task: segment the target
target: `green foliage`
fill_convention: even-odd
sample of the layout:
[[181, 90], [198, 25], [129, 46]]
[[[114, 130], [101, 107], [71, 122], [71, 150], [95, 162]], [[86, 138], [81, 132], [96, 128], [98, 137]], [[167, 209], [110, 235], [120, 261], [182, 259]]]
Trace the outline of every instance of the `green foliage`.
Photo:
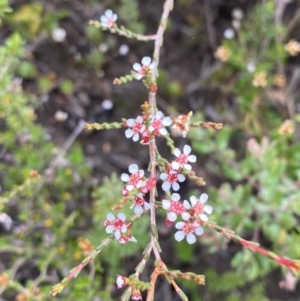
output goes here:
[[[276, 66], [286, 60], [287, 54], [284, 50], [284, 44], [280, 41], [280, 37], [285, 33], [285, 28], [277, 26], [274, 21], [275, 16], [274, 1], [265, 1], [261, 5], [257, 5], [253, 11], [246, 20], [241, 20], [241, 26], [237, 33], [238, 37], [230, 40], [224, 40], [222, 45], [230, 54], [224, 65], [219, 71], [214, 74], [214, 80], [226, 91], [230, 91], [234, 93], [238, 100], [238, 110], [242, 119], [240, 126], [252, 133], [261, 135], [268, 127], [276, 125], [279, 120], [279, 116], [271, 108], [270, 102], [264, 93], [264, 89], [272, 87], [276, 82], [276, 71]], [[265, 118], [266, 114], [270, 114], [270, 118]], [[230, 80], [234, 77], [234, 81]]]
[[[222, 176], [220, 187], [210, 187], [209, 193], [214, 209], [213, 219], [217, 224], [234, 230], [239, 236], [251, 238], [266, 245], [268, 249], [278, 253], [284, 253], [287, 258], [299, 258], [299, 245], [293, 243], [300, 240], [300, 235], [297, 217], [300, 215], [299, 192], [296, 185], [299, 181], [300, 159], [299, 155], [300, 143], [292, 138], [296, 127], [296, 121], [285, 121], [285, 116], [272, 108], [263, 91], [274, 86], [273, 76], [276, 71], [276, 64], [285, 62], [287, 55], [280, 37], [286, 30], [274, 24], [274, 1], [265, 1], [254, 9], [247, 19], [242, 21], [237, 38], [223, 41], [223, 45], [231, 54], [217, 73], [213, 74], [213, 80], [226, 91], [234, 94], [238, 102], [238, 111], [231, 125], [227, 125], [220, 131], [192, 128], [189, 133], [194, 150], [206, 158], [206, 170], [216, 177]], [[209, 290], [217, 293], [234, 291], [226, 300], [267, 300], [263, 295], [264, 283], [256, 284], [257, 280], [267, 276], [276, 266], [273, 262], [260, 255], [251, 253], [248, 249], [241, 249], [232, 257], [231, 264], [235, 271], [217, 276], [215, 272], [209, 271], [206, 275], [213, 278], [209, 283]], [[216, 252], [224, 240], [208, 237], [202, 240], [209, 247], [211, 252]], [[241, 297], [239, 287], [253, 283], [253, 290]], [[266, 78], [263, 84], [257, 86], [253, 83], [260, 72], [265, 72]], [[247, 63], [254, 63], [254, 72], [247, 70]], [[219, 111], [220, 117], [226, 120], [226, 113]], [[197, 114], [194, 118], [204, 120], [203, 116]], [[288, 133], [281, 130], [288, 125]], [[231, 85], [227, 82], [235, 78]]]
[[121, 0], [121, 3], [117, 11], [120, 16], [126, 23], [128, 28], [133, 31], [137, 33], [143, 33], [144, 31], [144, 24], [139, 21], [140, 17], [138, 4], [138, 0]]
[[12, 12], [12, 9], [9, 7], [8, 0], [0, 0], [0, 17], [2, 18], [8, 13]]
[[67, 10], [63, 10], [52, 12], [45, 12], [41, 3], [34, 0], [33, 2], [21, 5], [20, 7], [11, 14], [5, 18], [5, 21], [9, 23], [12, 28], [21, 34], [23, 38], [30, 39], [36, 39], [40, 34], [45, 32], [49, 33], [56, 27], [59, 20], [69, 15], [69, 13]]
[[[75, 262], [83, 256], [77, 245], [77, 236], [70, 234], [71, 230], [84, 223], [87, 216], [88, 210], [84, 210], [79, 204], [88, 197], [90, 168], [86, 165], [83, 153], [79, 146], [74, 146], [68, 155], [64, 156], [63, 161], [57, 161], [57, 167], [53, 168], [53, 163], [59, 152], [49, 140], [42, 127], [35, 123], [36, 117], [35, 113], [36, 99], [31, 95], [26, 95], [23, 91], [19, 81], [15, 76], [16, 72], [24, 72], [28, 75], [28, 66], [19, 68], [23, 53], [22, 40], [19, 34], [12, 34], [0, 48], [0, 63], [1, 67], [0, 88], [1, 92], [0, 105], [1, 134], [0, 139], [1, 149], [5, 150], [7, 161], [1, 161], [0, 166], [1, 185], [4, 192], [0, 198], [0, 211], [12, 216], [18, 225], [13, 233], [1, 238], [0, 253], [7, 253], [9, 257], [0, 275], [7, 275], [11, 280], [4, 289], [3, 298], [21, 297], [26, 289], [28, 300], [50, 300], [49, 291], [49, 285], [41, 285], [50, 266], [64, 275], [69, 270], [73, 267]], [[91, 272], [88, 276], [83, 274], [68, 296], [63, 296], [63, 300], [72, 300], [76, 297], [82, 300], [89, 300], [96, 295], [110, 301], [110, 290], [98, 293], [102, 289], [101, 282], [101, 274], [92, 271], [102, 271], [99, 263], [90, 267]], [[16, 275], [13, 271], [18, 271], [21, 262], [31, 274], [33, 268], [39, 273], [23, 283], [15, 279]], [[29, 172], [36, 169], [41, 175], [36, 172]], [[35, 290], [40, 287], [39, 291]]]

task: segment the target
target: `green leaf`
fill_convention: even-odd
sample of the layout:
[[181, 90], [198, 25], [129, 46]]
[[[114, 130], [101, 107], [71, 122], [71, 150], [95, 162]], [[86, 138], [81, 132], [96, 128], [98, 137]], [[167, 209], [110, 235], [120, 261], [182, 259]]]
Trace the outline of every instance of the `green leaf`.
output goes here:
[[223, 150], [227, 148], [228, 146], [229, 141], [232, 131], [230, 127], [226, 126], [222, 128], [223, 129], [219, 131], [216, 137], [216, 145], [218, 149]]

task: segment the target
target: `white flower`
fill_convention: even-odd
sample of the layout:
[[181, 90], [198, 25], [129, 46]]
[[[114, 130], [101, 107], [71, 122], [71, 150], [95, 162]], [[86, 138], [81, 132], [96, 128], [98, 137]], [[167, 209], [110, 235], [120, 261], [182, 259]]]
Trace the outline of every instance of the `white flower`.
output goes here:
[[131, 175], [124, 173], [121, 175], [121, 179], [123, 182], [127, 182], [126, 188], [128, 191], [132, 191], [135, 188], [140, 188], [145, 185], [145, 182], [140, 179], [144, 176], [144, 172], [143, 170], [139, 170], [137, 164], [131, 164], [129, 167], [129, 173], [130, 171]]
[[231, 28], [229, 28], [225, 30], [223, 34], [226, 39], [233, 39], [235, 37], [235, 33], [233, 29]]
[[162, 200], [162, 206], [167, 212], [168, 210], [167, 219], [173, 222], [177, 219], [177, 215], [181, 215], [184, 220], [188, 220], [190, 217], [190, 215], [187, 211], [186, 213], [186, 209], [180, 201], [179, 203], [180, 197], [181, 196], [177, 193], [173, 193], [171, 197], [171, 200], [165, 200], [167, 199]]
[[252, 73], [256, 70], [256, 66], [254, 62], [251, 61], [247, 63], [246, 67], [248, 71], [248, 72]]
[[124, 287], [126, 284], [126, 278], [120, 275], [119, 274], [116, 280], [117, 287], [120, 288]]
[[232, 26], [237, 30], [239, 30], [241, 25], [240, 20], [236, 19], [235, 18], [232, 22]]
[[60, 111], [56, 111], [55, 116], [54, 114], [54, 119], [57, 121], [61, 122], [65, 121], [68, 117], [68, 114], [66, 112]]
[[125, 135], [127, 138], [131, 138], [131, 136], [134, 142], [135, 140], [135, 142], [139, 140], [139, 134], [145, 131], [146, 128], [144, 124], [143, 123], [143, 118], [140, 116], [139, 116], [135, 119], [137, 120], [132, 119], [128, 119], [127, 122], [127, 124], [129, 128], [125, 131]]
[[52, 38], [55, 42], [63, 42], [65, 40], [66, 36], [67, 33], [66, 33], [65, 29], [61, 28], [55, 28], [52, 32], [51, 34]]
[[138, 193], [136, 197], [134, 199], [134, 204], [130, 207], [133, 208], [134, 208], [134, 213], [139, 215], [143, 213], [145, 209], [145, 211], [150, 209], [150, 204], [146, 202], [144, 198], [142, 193]]
[[113, 13], [113, 11], [109, 9], [105, 11], [104, 15], [101, 16], [100, 19], [102, 26], [107, 27], [112, 27], [115, 23], [117, 19], [117, 14]]
[[188, 243], [191, 244], [192, 244], [196, 241], [196, 237], [195, 234], [198, 235], [202, 235], [203, 233], [204, 232], [202, 227], [200, 227], [200, 223], [196, 221], [192, 222], [186, 221], [188, 222], [177, 222], [175, 226], [176, 228], [180, 230], [181, 231], [177, 231], [175, 235], [175, 239], [178, 241], [182, 241], [185, 237], [186, 238]]
[[151, 58], [149, 57], [143, 57], [141, 63], [143, 64], [135, 63], [133, 66], [133, 68], [136, 72], [137, 70], [136, 79], [141, 80], [146, 74], [148, 72], [154, 68], [155, 64], [153, 61], [151, 64]]
[[171, 169], [168, 173], [163, 173], [160, 175], [160, 179], [164, 181], [165, 181], [162, 186], [162, 189], [165, 191], [169, 191], [171, 187], [175, 191], [179, 190], [180, 187], [178, 183], [177, 183], [178, 181], [181, 182], [185, 181], [185, 176], [181, 174], [180, 174], [176, 171]]
[[113, 102], [109, 99], [105, 99], [102, 103], [101, 105], [104, 110], [111, 110], [113, 107]]
[[192, 163], [196, 162], [196, 156], [194, 155], [189, 155], [191, 151], [191, 147], [189, 145], [185, 145], [183, 149], [183, 153], [177, 148], [175, 148], [174, 153], [174, 154], [177, 158], [177, 160], [172, 162], [171, 167], [172, 165], [172, 169], [177, 170], [181, 167], [183, 167], [188, 170], [191, 170], [192, 168], [190, 164], [188, 164], [188, 162], [192, 162]]
[[129, 51], [129, 49], [128, 45], [124, 44], [122, 44], [121, 46], [120, 44], [119, 50], [119, 54], [123, 56], [127, 55]]
[[232, 13], [232, 17], [235, 19], [240, 20], [244, 17], [243, 11], [239, 8], [234, 8], [236, 9], [233, 9]]
[[168, 133], [166, 129], [165, 130], [165, 126], [170, 126], [172, 123], [172, 121], [170, 117], [164, 117], [164, 114], [160, 111], [158, 111], [155, 116], [151, 121], [151, 123], [149, 127], [149, 131], [152, 132], [154, 132], [154, 135], [159, 136], [164, 136]]
[[185, 200], [183, 203], [184, 207], [188, 210], [191, 210], [192, 208], [193, 216], [191, 217], [197, 216], [204, 221], [206, 221], [209, 219], [208, 218], [207, 214], [211, 214], [213, 210], [212, 206], [208, 205], [204, 205], [206, 202], [208, 198], [208, 194], [204, 193], [200, 195], [200, 198], [194, 197], [196, 196], [191, 196], [190, 198], [191, 206], [189, 202]]
[[115, 239], [119, 240], [121, 237], [121, 233], [126, 233], [127, 231], [127, 227], [125, 223], [126, 218], [125, 214], [120, 212], [119, 214], [118, 212], [117, 218], [111, 213], [107, 214], [106, 221], [105, 219], [104, 225], [106, 228], [106, 233], [114, 233]]

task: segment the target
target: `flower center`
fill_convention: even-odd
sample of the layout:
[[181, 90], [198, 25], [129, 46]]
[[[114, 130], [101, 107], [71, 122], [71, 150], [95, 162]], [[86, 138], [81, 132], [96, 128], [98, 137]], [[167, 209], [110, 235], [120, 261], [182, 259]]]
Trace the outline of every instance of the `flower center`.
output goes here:
[[117, 219], [113, 221], [113, 225], [115, 229], [119, 229], [120, 230], [124, 224], [124, 223], [121, 219], [117, 218]]
[[144, 199], [141, 197], [135, 197], [134, 201], [135, 203], [135, 205], [140, 205], [140, 206], [144, 205]]
[[198, 202], [190, 211], [190, 214], [193, 218], [196, 215], [200, 215], [204, 213], [204, 205], [202, 203]]
[[136, 186], [140, 179], [140, 176], [138, 172], [136, 173], [131, 175], [129, 180], [128, 183], [129, 184], [135, 186]]
[[178, 176], [176, 172], [172, 173], [170, 172], [168, 175], [167, 179], [169, 183], [173, 183], [177, 182], [178, 178]]
[[184, 233], [189, 234], [194, 232], [194, 225], [193, 227], [192, 223], [188, 222], [187, 221], [182, 229], [184, 232]]
[[135, 123], [135, 124], [132, 128], [132, 129], [134, 132], [136, 134], [140, 132], [143, 125], [142, 123]]
[[171, 205], [169, 211], [172, 212], [176, 213], [178, 215], [183, 213], [184, 211], [185, 213], [185, 208], [182, 203], [178, 202], [171, 202]]
[[181, 165], [184, 165], [188, 163], [188, 156], [184, 154], [179, 154], [181, 155], [177, 158], [177, 162]]

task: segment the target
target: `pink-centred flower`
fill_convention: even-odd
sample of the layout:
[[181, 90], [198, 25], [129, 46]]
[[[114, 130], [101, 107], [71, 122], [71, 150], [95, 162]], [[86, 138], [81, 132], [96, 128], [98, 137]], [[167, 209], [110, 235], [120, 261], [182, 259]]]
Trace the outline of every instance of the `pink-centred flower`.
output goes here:
[[131, 138], [131, 136], [134, 142], [135, 140], [135, 142], [139, 140], [139, 135], [143, 133], [145, 131], [146, 127], [143, 123], [143, 118], [140, 116], [138, 116], [135, 120], [133, 119], [128, 119], [127, 122], [127, 126], [129, 127], [125, 132], [126, 139], [127, 138]]
[[191, 221], [188, 221], [184, 222], [177, 222], [175, 226], [175, 227], [180, 230], [175, 233], [175, 239], [178, 241], [182, 241], [185, 237], [189, 244], [191, 244], [195, 243], [196, 239], [196, 236], [194, 235], [202, 235], [204, 231], [199, 222], [197, 221], [189, 222]]
[[150, 62], [152, 61], [150, 57], [146, 56], [147, 57], [143, 57], [141, 62], [142, 64], [142, 65], [138, 63], [133, 64], [133, 69], [137, 72], [136, 75], [136, 79], [140, 80], [141, 79], [155, 67], [155, 63], [154, 62]]
[[111, 27], [114, 25], [117, 19], [117, 14], [113, 13], [113, 11], [109, 9], [105, 11], [104, 15], [101, 16], [100, 19], [102, 26], [110, 28]]
[[163, 136], [167, 135], [168, 132], [167, 131], [165, 128], [165, 126], [170, 126], [172, 123], [172, 119], [169, 117], [164, 117], [164, 114], [160, 111], [158, 111], [155, 115], [154, 119], [153, 117], [152, 119], [148, 129], [149, 129], [149, 131], [154, 133], [155, 136]]
[[144, 171], [138, 169], [138, 165], [136, 164], [131, 164], [129, 167], [129, 173], [130, 171], [131, 175], [124, 173], [121, 175], [121, 179], [122, 181], [127, 183], [126, 188], [128, 191], [132, 191], [135, 188], [139, 189], [140, 188], [145, 185], [145, 183], [142, 179], [144, 175]]
[[168, 212], [167, 215], [167, 219], [172, 222], [174, 222], [177, 218], [178, 215], [182, 215], [181, 216], [184, 220], [188, 220], [190, 218], [190, 214], [189, 214], [184, 206], [180, 201], [180, 195], [177, 193], [173, 193], [171, 197], [171, 200], [167, 200], [167, 199], [162, 200], [162, 207]]
[[190, 164], [187, 163], [189, 162], [193, 163], [196, 162], [196, 156], [194, 155], [190, 155], [191, 149], [192, 148], [188, 145], [185, 145], [182, 153], [177, 147], [176, 149], [175, 147], [174, 154], [177, 158], [176, 160], [172, 162], [171, 167], [172, 165], [172, 169], [177, 170], [182, 167], [188, 170], [191, 170], [192, 168]]
[[211, 214], [213, 210], [213, 207], [209, 205], [205, 205], [205, 204], [208, 199], [208, 195], [206, 193], [202, 193], [198, 199], [196, 196], [191, 196], [190, 199], [190, 204], [186, 199], [183, 203], [184, 206], [187, 210], [190, 213], [191, 217], [198, 217], [204, 221], [208, 221], [208, 215], [206, 214]]

